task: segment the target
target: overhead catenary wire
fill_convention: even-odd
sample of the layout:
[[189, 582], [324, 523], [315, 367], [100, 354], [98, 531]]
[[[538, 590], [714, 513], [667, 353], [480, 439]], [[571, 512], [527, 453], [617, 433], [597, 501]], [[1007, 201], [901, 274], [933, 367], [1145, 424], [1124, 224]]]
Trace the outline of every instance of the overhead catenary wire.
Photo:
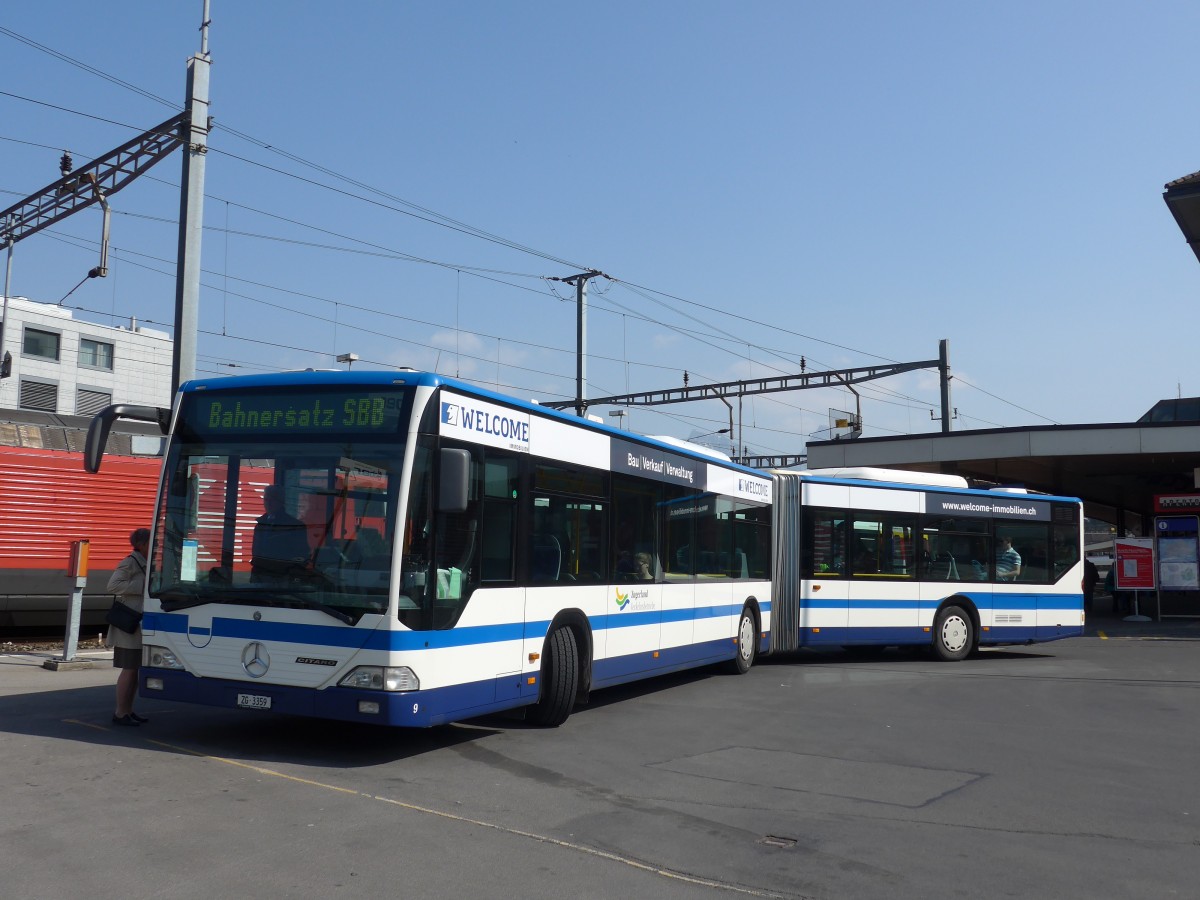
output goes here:
[[[232, 154], [227, 154], [232, 158], [252, 164], [262, 166], [283, 175], [297, 179], [313, 185], [335, 191], [365, 202], [372, 203], [397, 212], [408, 215], [415, 215], [405, 210], [397, 209], [386, 204], [381, 204], [368, 198], [364, 198], [346, 191], [326, 185], [324, 185], [311, 179], [307, 179], [270, 166]], [[611, 279], [616, 283], [621, 284], [636, 290], [634, 292], [643, 291], [651, 291], [665, 297], [689, 304], [698, 306], [707, 310], [713, 311], [727, 315], [734, 315], [734, 317], [750, 323], [762, 326], [766, 324], [748, 317], [731, 314], [725, 311], [703, 304], [694, 301], [690, 301], [678, 296], [643, 286], [634, 284], [631, 282], [626, 282], [620, 279]], [[535, 251], [529, 250], [506, 240], [501, 240], [498, 242], [516, 249], [520, 249], [524, 252], [531, 252], [546, 259], [579, 268], [583, 268], [576, 264], [567, 262], [563, 260]], [[98, 118], [82, 112], [59, 106], [53, 104], [49, 104], [29, 98], [21, 97], [17, 95], [8, 94], [10, 95], [30, 102], [43, 104], [62, 111], [70, 112], [90, 118]], [[861, 352], [865, 355], [872, 356], [879, 359], [886, 359], [886, 358], [867, 353], [850, 348], [843, 345], [835, 344], [808, 336], [793, 332], [789, 332], [808, 339], [812, 339], [854, 352]], [[447, 264], [435, 263], [433, 264], [443, 265], [463, 271], [469, 271], [471, 267], [454, 264]], [[470, 227], [465, 228], [457, 228], [454, 230], [459, 230], [466, 234], [478, 236]], [[688, 318], [701, 324], [705, 324], [712, 331], [716, 330], [711, 327], [692, 316], [685, 314]], [[289, 241], [300, 245], [319, 246], [308, 242], [294, 241]], [[726, 348], [715, 347], [711, 344], [707, 344], [714, 349], [718, 349], [724, 352], [731, 352]], [[210, 146], [209, 151], [219, 153], [223, 152], [218, 148]], [[417, 257], [409, 257], [415, 261], [432, 262], [428, 260], [422, 260]], [[656, 320], [651, 320], [664, 327], [672, 327]], [[112, 120], [100, 119], [102, 121], [118, 124]], [[336, 249], [342, 249], [348, 252], [355, 252], [345, 248], [333, 248]], [[740, 339], [735, 339], [738, 344], [745, 343]], [[427, 221], [433, 221], [421, 216], [416, 216]], [[322, 168], [314, 164], [310, 164], [317, 168]], [[0, 94], [6, 94], [6, 92], [0, 91]], [[444, 224], [439, 222], [434, 222], [434, 224]], [[247, 234], [246, 236], [257, 236], [255, 235]], [[279, 216], [282, 220], [287, 218]], [[379, 192], [383, 195], [387, 192]], [[295, 222], [290, 220], [297, 224], [306, 224]], [[786, 329], [779, 329], [785, 331], [789, 331]], [[132, 128], [134, 126], [124, 126]], [[353, 181], [351, 178], [346, 180]], [[700, 342], [707, 343], [705, 340]], [[652, 301], [656, 303], [661, 301]], [[680, 311], [672, 310], [678, 313]], [[323, 229], [315, 229], [319, 231]], [[785, 370], [777, 370], [781, 372]], [[268, 213], [266, 215], [273, 215]], [[407, 257], [409, 255], [403, 254]]]
[[[224, 131], [261, 149], [392, 202], [385, 203], [237, 155], [218, 147], [209, 147], [213, 152], [226, 154], [245, 163], [261, 167], [295, 179], [406, 215], [551, 261], [577, 268], [585, 268], [578, 264], [478, 228], [387, 192], [280, 148], [277, 144], [268, 142], [218, 122], [215, 130]], [[0, 33], [143, 97], [176, 109], [179, 105], [9, 29], [0, 26]], [[748, 317], [630, 281], [617, 278], [613, 282], [641, 291], [645, 291], [714, 313], [757, 325], [765, 324]], [[0, 94], [91, 119], [128, 128], [135, 126], [1, 90]], [[781, 327], [776, 323], [772, 326], [778, 331], [847, 351], [885, 360], [889, 358]], [[996, 400], [1049, 421], [1054, 420], [1031, 411], [995, 394], [976, 388]], [[871, 397], [872, 402], [890, 402], [878, 397]], [[884, 388], [877, 388], [879, 393], [893, 393]], [[913, 398], [905, 398], [922, 405], [928, 405]], [[693, 321], [700, 322], [695, 316], [684, 314]], [[713, 347], [724, 352], [731, 352], [724, 348]], [[409, 207], [403, 209], [391, 204]]]
[[[223, 273], [218, 273], [211, 270], [203, 270], [210, 274], [217, 274], [226, 279], [231, 278], [235, 280], [258, 285], [273, 290], [284, 291], [295, 295], [311, 297], [323, 302], [346, 307], [401, 320], [420, 323], [431, 327], [444, 328], [452, 328], [449, 324], [431, 322], [380, 310], [376, 310], [356, 304], [351, 304], [305, 293], [292, 291], [243, 279]], [[333, 320], [303, 311], [271, 303], [255, 296], [237, 292], [230, 292], [237, 296], [255, 302], [274, 307], [293, 314], [328, 322]], [[476, 332], [477, 335], [491, 339], [523, 344], [562, 353], [570, 352], [562, 348], [536, 344], [526, 341], [494, 335], [490, 335]], [[768, 402], [803, 413], [808, 413], [812, 415], [822, 415], [816, 410], [809, 409], [776, 397], [761, 398]], [[172, 277], [171, 273], [148, 266], [141, 267], [167, 277]], [[532, 370], [559, 379], [570, 377], [556, 373]], [[135, 254], [145, 257], [152, 258], [168, 266], [171, 261], [160, 258], [150, 257], [145, 254]], [[419, 342], [407, 341], [415, 345], [432, 349], [436, 346]], [[616, 362], [614, 358], [596, 355], [596, 357]], [[75, 240], [92, 243], [89, 239], [76, 237]], [[485, 361], [482, 357], [471, 356], [477, 361]], [[673, 370], [673, 367], [658, 366], [667, 370]], [[650, 366], [655, 364], [638, 363], [642, 366]], [[370, 333], [374, 333], [369, 329], [358, 329]], [[221, 286], [220, 290], [227, 291], [227, 287]], [[704, 376], [711, 380], [716, 380], [711, 376]], [[207, 283], [206, 287], [215, 287]], [[704, 373], [694, 372], [699, 376]]]
[[[269, 170], [286, 177], [291, 178], [368, 203], [425, 221], [451, 228], [462, 233], [488, 240], [524, 252], [573, 268], [587, 268], [577, 263], [571, 262], [549, 254], [529, 248], [506, 239], [496, 237], [471, 226], [466, 226], [448, 217], [440, 217], [453, 224], [436, 220], [440, 213], [430, 216], [420, 215], [347, 191], [271, 166], [223, 150], [210, 144], [209, 152], [223, 154], [233, 159]], [[734, 318], [754, 325], [763, 326], [767, 323], [694, 301], [618, 278], [613, 278], [614, 283], [621, 284], [636, 291], [648, 291], [684, 303]], [[778, 330], [852, 352], [891, 362], [895, 361], [888, 358], [792, 331], [788, 329], [774, 326]], [[7, 94], [31, 102], [43, 104], [65, 112], [70, 112], [91, 118], [98, 118], [82, 112], [16, 95]], [[272, 145], [261, 144], [266, 148], [278, 153], [292, 159], [292, 155]], [[371, 189], [381, 195], [402, 203], [408, 203], [385, 192]], [[324, 172], [332, 171], [304, 160], [305, 164]], [[358, 185], [363, 184], [347, 177], [338, 175], [339, 178]], [[413, 204], [414, 208], [427, 212], [424, 207], [419, 207]], [[105, 119], [99, 119], [114, 124], [122, 124]], [[224, 128], [231, 133], [235, 133], [232, 129]], [[257, 139], [249, 139], [258, 145]], [[469, 267], [455, 266], [464, 269]], [[1, 90], [0, 94], [6, 94]]]

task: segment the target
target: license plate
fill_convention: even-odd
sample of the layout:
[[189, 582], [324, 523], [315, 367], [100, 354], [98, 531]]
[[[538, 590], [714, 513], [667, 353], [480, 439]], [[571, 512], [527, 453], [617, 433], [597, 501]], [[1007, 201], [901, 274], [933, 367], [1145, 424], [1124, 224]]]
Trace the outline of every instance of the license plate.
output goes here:
[[242, 708], [263, 709], [271, 709], [271, 697], [262, 695], [245, 694], [239, 693], [237, 696], [237, 706]]

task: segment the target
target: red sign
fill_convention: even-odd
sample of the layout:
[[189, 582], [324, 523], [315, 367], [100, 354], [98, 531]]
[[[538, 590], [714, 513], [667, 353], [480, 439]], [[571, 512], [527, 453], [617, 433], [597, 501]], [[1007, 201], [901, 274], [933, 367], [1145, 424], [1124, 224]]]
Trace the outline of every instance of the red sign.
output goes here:
[[1114, 541], [1114, 566], [1115, 588], [1119, 590], [1155, 590], [1153, 538], [1119, 538]]

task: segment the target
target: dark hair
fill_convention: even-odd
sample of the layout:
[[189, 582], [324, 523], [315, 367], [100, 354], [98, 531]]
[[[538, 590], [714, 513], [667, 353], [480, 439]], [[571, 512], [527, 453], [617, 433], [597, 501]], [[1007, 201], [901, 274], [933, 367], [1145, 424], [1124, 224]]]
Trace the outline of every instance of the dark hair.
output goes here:
[[148, 528], [138, 528], [131, 533], [129, 538], [131, 546], [135, 547], [139, 545], [148, 543], [151, 533]]

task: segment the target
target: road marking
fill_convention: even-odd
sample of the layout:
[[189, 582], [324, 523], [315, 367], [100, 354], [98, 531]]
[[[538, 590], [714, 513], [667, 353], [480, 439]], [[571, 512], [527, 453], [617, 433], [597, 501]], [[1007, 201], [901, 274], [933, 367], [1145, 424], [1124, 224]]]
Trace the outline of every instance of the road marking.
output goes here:
[[112, 730], [104, 726], [75, 719], [64, 719], [63, 722], [67, 724], [75, 724], [105, 732]]
[[[608, 851], [601, 850], [584, 845], [448, 812], [287, 774], [274, 770], [228, 758], [216, 756], [148, 738], [150, 744], [198, 758], [246, 769], [259, 774], [389, 804], [409, 811], [438, 817], [548, 844], [617, 863], [662, 877], [687, 883], [748, 896], [783, 900], [784, 895], [680, 873]], [[75, 720], [64, 720], [107, 731], [108, 729]]]

